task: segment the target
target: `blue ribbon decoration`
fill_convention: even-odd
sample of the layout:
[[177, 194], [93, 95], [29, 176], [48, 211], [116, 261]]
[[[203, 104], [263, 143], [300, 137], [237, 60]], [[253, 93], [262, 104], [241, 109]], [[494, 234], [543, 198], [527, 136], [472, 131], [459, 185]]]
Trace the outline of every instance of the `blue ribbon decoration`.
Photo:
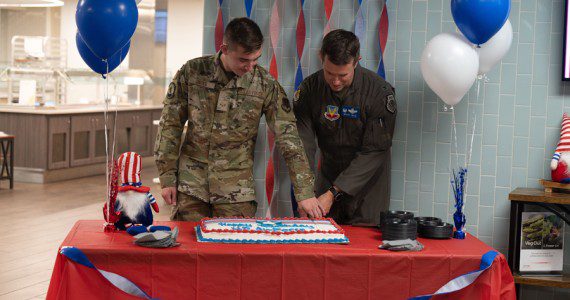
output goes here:
[[[303, 75], [301, 61], [301, 56], [300, 58], [298, 52], [297, 54], [298, 62], [297, 69], [295, 74], [294, 85], [294, 90], [297, 91], [299, 87], [299, 86], [303, 80]], [[303, 13], [304, 15], [303, 9], [305, 0], [300, 0], [301, 5], [300, 9], [300, 13]]]
[[497, 251], [491, 250], [484, 254], [483, 255], [481, 261], [479, 270], [470, 272], [455, 278], [450, 281], [440, 288], [439, 290], [432, 294], [413, 297], [409, 298], [409, 300], [426, 300], [431, 298], [432, 296], [452, 293], [460, 290], [470, 285], [476, 281], [476, 280], [483, 272], [491, 267], [494, 261], [495, 257], [499, 254]]
[[249, 18], [251, 17], [251, 13], [253, 4], [253, 0], [244, 0], [244, 3], [246, 10], [247, 17]]
[[365, 14], [365, 6], [362, 5], [363, 0], [358, 0], [358, 3], [359, 7], [356, 15], [354, 28], [354, 32], [355, 34], [358, 38], [362, 46], [363, 43], [364, 45], [364, 40], [366, 35]]
[[383, 78], [384, 79], [386, 79], [385, 68], [383, 58], [382, 56], [380, 59], [380, 62], [377, 70], [377, 74]]
[[[385, 67], [384, 62], [383, 56], [384, 52], [383, 46], [379, 37], [378, 42], [380, 53], [380, 57], [378, 67], [376, 73], [384, 79], [386, 79]], [[386, 28], [379, 28], [379, 32], [381, 30], [386, 30], [384, 31], [388, 32], [389, 26], [388, 16], [388, 12], [387, 8], [388, 0], [385, 0], [382, 9], [380, 18], [380, 22], [382, 22], [383, 14], [382, 14], [384, 10], [386, 10], [386, 14], [385, 18], [387, 19], [388, 24]]]
[[295, 91], [298, 90], [299, 85], [300, 85], [303, 80], [302, 66], [301, 65], [300, 61], [299, 61], [295, 76], [295, 80], [294, 87]]
[[112, 284], [127, 294], [145, 299], [153, 299], [134, 283], [128, 279], [115, 273], [109, 272], [102, 270], [97, 269], [90, 261], [84, 253], [79, 249], [75, 247], [62, 247], [60, 253], [72, 261], [79, 264], [98, 271], [100, 274]]

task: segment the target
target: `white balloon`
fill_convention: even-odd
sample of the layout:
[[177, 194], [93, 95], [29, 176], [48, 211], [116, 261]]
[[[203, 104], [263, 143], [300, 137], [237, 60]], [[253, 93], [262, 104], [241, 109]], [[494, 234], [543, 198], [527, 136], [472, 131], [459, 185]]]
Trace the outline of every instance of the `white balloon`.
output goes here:
[[436, 36], [429, 41], [423, 51], [421, 59], [421, 71], [425, 81], [432, 90], [447, 104], [452, 106], [458, 104], [475, 81], [479, 67], [479, 59], [477, 53], [470, 44], [466, 43], [458, 33], [443, 33]]
[[511, 46], [513, 37], [513, 33], [512, 26], [509, 20], [507, 20], [501, 29], [488, 41], [480, 46], [477, 50], [479, 57], [479, 69], [478, 74], [480, 75], [485, 74], [491, 70], [507, 53]]

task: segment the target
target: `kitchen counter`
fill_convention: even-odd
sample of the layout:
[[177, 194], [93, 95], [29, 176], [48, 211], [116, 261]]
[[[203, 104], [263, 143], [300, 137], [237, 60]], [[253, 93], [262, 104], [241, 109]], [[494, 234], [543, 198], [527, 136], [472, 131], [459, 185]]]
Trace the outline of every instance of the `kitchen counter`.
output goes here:
[[[156, 123], [161, 117], [162, 105], [119, 105], [115, 116], [115, 106], [110, 106], [106, 121], [104, 115], [104, 105], [93, 105], [71, 104], [54, 107], [38, 107], [14, 105], [0, 105], [0, 131], [15, 136], [14, 147], [14, 173], [16, 181], [44, 183], [105, 173], [106, 145], [107, 139], [111, 145], [115, 136], [115, 156], [133, 150], [152, 163], [152, 152], [157, 131]], [[105, 137], [105, 128], [108, 128], [108, 138]], [[116, 127], [116, 133], [112, 132]]]
[[[97, 113], [103, 113], [105, 109], [104, 104], [99, 104], [95, 105], [91, 104], [68, 104], [70, 105], [46, 106], [35, 106], [13, 105], [0, 105], [0, 113], [13, 113], [30, 114], [53, 115], [80, 114]], [[125, 111], [155, 110], [164, 108], [162, 104], [158, 105], [142, 105], [121, 104], [117, 105], [109, 105], [109, 112], [114, 112], [116, 108], [118, 112]]]

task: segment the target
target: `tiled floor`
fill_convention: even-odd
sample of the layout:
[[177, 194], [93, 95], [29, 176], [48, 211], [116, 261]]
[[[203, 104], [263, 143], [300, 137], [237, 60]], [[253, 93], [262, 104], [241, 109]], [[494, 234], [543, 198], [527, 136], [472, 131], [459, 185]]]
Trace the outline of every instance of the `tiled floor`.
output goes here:
[[[0, 182], [0, 225], [2, 229], [0, 233], [0, 299], [45, 299], [57, 251], [59, 246], [74, 223], [80, 219], [102, 219], [102, 208], [105, 196], [105, 176], [96, 176], [58, 183], [44, 184], [32, 184], [16, 183], [13, 190], [8, 190], [8, 183], [4, 181]], [[158, 185], [152, 184], [152, 179], [156, 174], [156, 170], [150, 167], [143, 170], [142, 178], [144, 184], [151, 186], [151, 191], [157, 199], [161, 206], [161, 212], [156, 219], [167, 220], [169, 215], [169, 208], [164, 206]]]

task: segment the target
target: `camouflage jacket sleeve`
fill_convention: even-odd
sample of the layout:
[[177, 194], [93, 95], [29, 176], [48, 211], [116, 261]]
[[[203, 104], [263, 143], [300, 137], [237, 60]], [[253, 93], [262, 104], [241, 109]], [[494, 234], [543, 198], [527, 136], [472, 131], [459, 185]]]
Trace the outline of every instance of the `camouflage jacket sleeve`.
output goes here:
[[162, 187], [175, 187], [177, 184], [178, 161], [180, 150], [181, 138], [184, 126], [188, 118], [188, 101], [188, 83], [186, 79], [185, 65], [177, 73], [170, 84], [165, 98], [154, 149], [155, 160], [157, 165], [160, 181]]
[[311, 171], [296, 125], [296, 120], [290, 103], [284, 91], [276, 81], [264, 103], [264, 113], [269, 127], [275, 134], [276, 144], [287, 165], [297, 201], [302, 201], [315, 196], [313, 191], [314, 177]]

